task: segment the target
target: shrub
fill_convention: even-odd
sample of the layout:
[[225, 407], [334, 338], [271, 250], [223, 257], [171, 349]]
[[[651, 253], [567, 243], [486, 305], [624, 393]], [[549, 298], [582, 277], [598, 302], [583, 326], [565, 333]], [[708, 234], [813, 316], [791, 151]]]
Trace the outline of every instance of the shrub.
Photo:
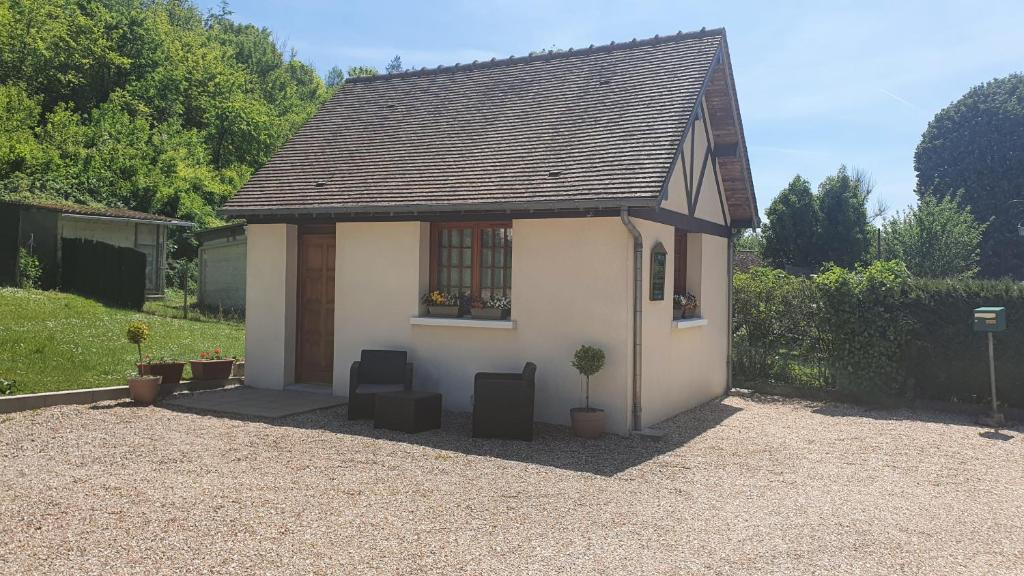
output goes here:
[[16, 383], [14, 380], [7, 380], [0, 377], [0, 395], [11, 395], [15, 393]]
[[972, 310], [982, 306], [1006, 306], [1009, 328], [995, 335], [996, 367], [1000, 401], [1024, 408], [1024, 337], [1024, 325], [1014, 325], [1014, 319], [1024, 322], [1024, 285], [1006, 281], [912, 279], [900, 263], [877, 262], [871, 266], [852, 271], [831, 267], [812, 279], [794, 277], [777, 270], [757, 269], [736, 275], [734, 282], [734, 337], [733, 364], [736, 381], [755, 389], [769, 383], [823, 389], [856, 399], [873, 400], [918, 398], [932, 400], [981, 403], [989, 401], [986, 337], [972, 330]]
[[590, 409], [589, 400], [589, 393], [590, 377], [598, 372], [603, 368], [605, 361], [605, 354], [603, 350], [599, 348], [582, 344], [576, 351], [571, 365], [586, 379], [585, 405], [588, 410]]
[[23, 248], [19, 248], [18, 255], [18, 280], [20, 288], [38, 288], [43, 271], [40, 260]]
[[129, 323], [126, 333], [126, 337], [129, 342], [136, 345], [138, 349], [139, 359], [140, 364], [144, 361], [141, 349], [142, 344], [149, 340], [150, 333], [150, 329], [147, 324], [140, 321], [133, 321]]

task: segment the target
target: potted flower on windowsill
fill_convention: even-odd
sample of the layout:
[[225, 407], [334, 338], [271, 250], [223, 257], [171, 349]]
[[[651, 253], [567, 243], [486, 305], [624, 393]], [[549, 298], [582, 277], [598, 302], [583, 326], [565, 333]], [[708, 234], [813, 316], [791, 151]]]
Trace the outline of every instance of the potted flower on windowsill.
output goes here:
[[198, 360], [190, 360], [190, 364], [193, 380], [224, 380], [230, 377], [234, 362], [234, 358], [224, 358], [220, 347], [216, 347], [212, 351], [206, 351], [200, 352]]
[[[158, 396], [162, 377], [155, 375], [145, 375], [140, 371], [136, 374], [128, 374], [128, 380], [129, 396], [134, 402], [145, 405], [152, 404]], [[129, 343], [136, 345], [139, 356], [139, 368], [143, 363], [142, 344], [149, 340], [150, 332], [149, 326], [140, 321], [134, 321], [128, 324], [126, 336]]]
[[699, 305], [698, 299], [689, 291], [684, 294], [677, 294], [673, 296], [673, 319], [676, 320], [693, 317]]
[[603, 368], [605, 361], [605, 354], [602, 349], [592, 346], [582, 345], [575, 353], [571, 364], [581, 374], [581, 380], [585, 380], [585, 406], [570, 409], [572, 429], [577, 436], [583, 438], [597, 438], [604, 434], [606, 426], [606, 414], [603, 409], [592, 408], [589, 403], [589, 395], [590, 377], [597, 373]]
[[460, 311], [462, 300], [461, 295], [454, 293], [448, 293], [440, 291], [432, 291], [425, 294], [422, 298], [422, 302], [427, 308], [427, 312], [428, 316], [447, 317], [454, 318], [460, 316]]
[[494, 320], [500, 320], [508, 317], [511, 309], [511, 301], [508, 297], [493, 295], [486, 301], [478, 297], [474, 297], [471, 303], [471, 315], [473, 319]]
[[142, 375], [161, 376], [162, 380], [159, 395], [163, 397], [174, 393], [180, 383], [184, 368], [186, 362], [161, 357], [154, 361], [150, 355], [146, 355], [141, 363], [138, 364], [139, 373]]

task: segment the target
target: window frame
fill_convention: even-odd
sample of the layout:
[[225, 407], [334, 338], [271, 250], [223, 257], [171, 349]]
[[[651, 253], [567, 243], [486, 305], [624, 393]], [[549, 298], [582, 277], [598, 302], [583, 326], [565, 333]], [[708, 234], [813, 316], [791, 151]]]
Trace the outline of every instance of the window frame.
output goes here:
[[674, 274], [673, 295], [683, 295], [687, 293], [688, 288], [687, 284], [688, 248], [688, 232], [682, 229], [676, 227], [674, 242]]
[[[486, 229], [508, 228], [511, 232], [513, 225], [512, 221], [447, 221], [431, 222], [430, 231], [429, 282], [430, 290], [439, 290], [438, 273], [440, 254], [440, 237], [442, 231], [453, 229], [472, 229], [471, 242], [471, 278], [470, 297], [479, 297], [482, 291], [481, 282], [482, 239], [481, 232]], [[507, 269], [511, 272], [512, 264], [511, 260], [514, 244], [508, 248], [508, 256]], [[508, 296], [511, 297], [511, 283], [509, 283]]]

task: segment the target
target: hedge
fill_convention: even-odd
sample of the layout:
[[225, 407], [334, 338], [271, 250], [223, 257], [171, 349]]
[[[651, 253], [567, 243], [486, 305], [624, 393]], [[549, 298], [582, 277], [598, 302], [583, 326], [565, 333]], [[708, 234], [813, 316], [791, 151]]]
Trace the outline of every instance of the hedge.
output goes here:
[[63, 239], [61, 246], [61, 290], [87, 296], [116, 306], [141, 310], [145, 300], [145, 280], [146, 258], [144, 253], [135, 249], [115, 246], [106, 243], [79, 239]]
[[795, 277], [776, 270], [758, 268], [735, 276], [734, 373], [737, 384], [746, 387], [795, 386], [861, 400], [920, 399], [974, 403], [989, 402], [987, 337], [972, 330], [972, 309], [982, 306], [1006, 306], [1009, 329], [995, 335], [996, 365], [999, 401], [1024, 409], [1024, 285], [1006, 281], [912, 279], [900, 263], [878, 262], [869, 267], [852, 271], [829, 267], [814, 278]]

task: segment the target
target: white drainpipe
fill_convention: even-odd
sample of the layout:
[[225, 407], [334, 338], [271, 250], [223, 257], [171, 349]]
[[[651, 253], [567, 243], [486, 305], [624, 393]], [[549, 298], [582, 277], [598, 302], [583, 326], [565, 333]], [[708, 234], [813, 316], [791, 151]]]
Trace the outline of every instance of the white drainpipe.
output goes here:
[[633, 363], [632, 386], [632, 422], [634, 431], [642, 431], [642, 414], [641, 393], [642, 371], [642, 267], [643, 259], [643, 242], [642, 235], [631, 220], [628, 207], [621, 207], [620, 219], [631, 235], [634, 241], [633, 306]]

